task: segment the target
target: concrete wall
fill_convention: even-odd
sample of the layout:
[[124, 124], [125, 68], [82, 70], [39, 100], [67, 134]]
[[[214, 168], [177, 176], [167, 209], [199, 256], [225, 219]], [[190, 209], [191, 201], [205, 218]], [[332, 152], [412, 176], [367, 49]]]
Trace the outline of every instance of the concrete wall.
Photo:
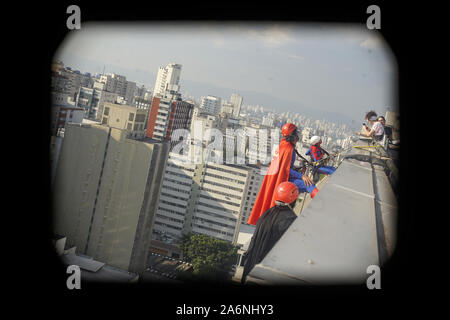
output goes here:
[[66, 128], [64, 140], [62, 146], [54, 183], [53, 192], [53, 228], [56, 233], [66, 236], [68, 244], [75, 246], [81, 251], [85, 248], [88, 235], [90, 222], [93, 211], [99, 179], [109, 132], [109, 128], [105, 127], [96, 128], [96, 129], [68, 124]]
[[[147, 258], [140, 253], [147, 252], [150, 245], [151, 235], [161, 183], [163, 170], [169, 146], [127, 139], [126, 131], [99, 125], [95, 125], [91, 127], [69, 126], [63, 146], [55, 183], [54, 198], [55, 208], [54, 213], [55, 233], [66, 235], [69, 244], [78, 246], [77, 252], [85, 254], [120, 269], [129, 270], [133, 257], [139, 260]], [[138, 234], [139, 246], [134, 246]], [[134, 267], [142, 265], [141, 263], [133, 262]]]

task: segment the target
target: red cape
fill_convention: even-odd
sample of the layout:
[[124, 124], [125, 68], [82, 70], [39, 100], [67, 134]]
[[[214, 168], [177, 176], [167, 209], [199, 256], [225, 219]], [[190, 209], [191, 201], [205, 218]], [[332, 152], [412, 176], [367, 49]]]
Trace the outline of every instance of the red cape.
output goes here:
[[247, 222], [249, 224], [255, 225], [262, 214], [270, 208], [276, 205], [274, 197], [276, 188], [282, 182], [288, 181], [289, 177], [289, 171], [292, 158], [292, 154], [294, 147], [291, 143], [283, 139], [280, 144], [275, 154], [264, 178], [258, 195], [255, 202], [251, 213]]

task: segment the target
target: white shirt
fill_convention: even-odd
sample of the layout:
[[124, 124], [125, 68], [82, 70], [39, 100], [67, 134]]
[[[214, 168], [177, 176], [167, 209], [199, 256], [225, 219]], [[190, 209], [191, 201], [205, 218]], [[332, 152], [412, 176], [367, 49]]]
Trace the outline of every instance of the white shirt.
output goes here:
[[376, 136], [383, 136], [382, 140], [381, 141], [377, 141], [379, 144], [384, 146], [385, 144], [386, 139], [386, 135], [384, 133], [384, 129], [383, 125], [379, 122], [375, 122], [371, 129], [374, 133], [373, 135]]
[[371, 129], [372, 132], [372, 130], [374, 131], [374, 135], [378, 136], [383, 135], [384, 135], [384, 129], [383, 125], [379, 122], [375, 122]]

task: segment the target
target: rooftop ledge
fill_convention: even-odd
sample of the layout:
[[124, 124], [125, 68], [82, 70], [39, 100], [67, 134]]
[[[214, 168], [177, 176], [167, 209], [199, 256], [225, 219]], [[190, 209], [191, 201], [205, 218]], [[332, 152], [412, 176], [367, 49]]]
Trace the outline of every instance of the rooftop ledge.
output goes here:
[[340, 155], [341, 161], [334, 174], [325, 178], [318, 183], [319, 193], [312, 199], [308, 196], [293, 209], [299, 216], [263, 260], [252, 269], [247, 278], [248, 283], [271, 285], [303, 285], [364, 284], [368, 276], [367, 269], [370, 265], [382, 266], [395, 249], [396, 237], [397, 201], [390, 177], [392, 170], [388, 164], [389, 160], [380, 148], [372, 148], [369, 141], [360, 139], [346, 153]]

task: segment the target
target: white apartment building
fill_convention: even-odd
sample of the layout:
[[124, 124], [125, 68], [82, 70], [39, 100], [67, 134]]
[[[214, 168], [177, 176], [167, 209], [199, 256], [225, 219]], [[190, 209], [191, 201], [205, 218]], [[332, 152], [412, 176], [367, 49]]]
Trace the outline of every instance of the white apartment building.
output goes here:
[[236, 243], [242, 218], [244, 200], [248, 185], [250, 174], [250, 168], [207, 162], [203, 162], [199, 164], [189, 163], [183, 163], [177, 160], [180, 156], [174, 153], [170, 153], [165, 172], [154, 228], [154, 233], [165, 234], [176, 240], [186, 233], [190, 232], [204, 234], [220, 239]]
[[230, 102], [226, 101], [222, 101], [221, 112], [226, 114], [231, 115], [233, 114], [233, 104]]
[[169, 91], [173, 94], [178, 93], [180, 88], [179, 84], [182, 65], [174, 63], [170, 63], [165, 67], [161, 67], [159, 68], [155, 85], [153, 94], [154, 96], [159, 95], [163, 95], [165, 91]]
[[302, 131], [302, 142], [305, 144], [309, 144], [309, 141], [312, 136], [311, 129], [310, 127], [305, 127]]
[[201, 184], [192, 222], [192, 231], [198, 233], [209, 235], [213, 237], [236, 243], [238, 237], [240, 224], [242, 216], [244, 197], [248, 186], [249, 168], [230, 165], [222, 165], [214, 163], [207, 163], [203, 165]]
[[[209, 142], [211, 138], [211, 135], [208, 135], [207, 132], [208, 129], [216, 128], [217, 122], [218, 121], [217, 117], [207, 114], [198, 113], [198, 107], [197, 112], [193, 115], [190, 128], [191, 138], [193, 139], [196, 137], [202, 137], [202, 143], [204, 144]], [[195, 134], [196, 129], [201, 131], [200, 135], [199, 133]]]
[[196, 165], [187, 163], [179, 163], [175, 160], [180, 158], [177, 153], [169, 153], [169, 157], [167, 162], [160, 195], [159, 203], [156, 214], [154, 228], [154, 233], [164, 234], [170, 238], [177, 239], [181, 237], [184, 223], [188, 208], [188, 202], [192, 192], [193, 178]]
[[[271, 157], [274, 147], [277, 147], [279, 142], [278, 140], [272, 144], [272, 130], [265, 128], [256, 128], [245, 126], [244, 130], [246, 138], [246, 155], [250, 164], [256, 164], [259, 160], [264, 164], [271, 161]], [[273, 138], [277, 138], [276, 136]]]
[[271, 115], [265, 116], [263, 117], [262, 121], [262, 125], [270, 127], [273, 127], [274, 123], [274, 117], [272, 113]]
[[96, 80], [95, 80], [93, 84], [93, 88], [97, 90], [105, 90], [106, 84], [106, 83]]
[[219, 97], [211, 96], [207, 96], [205, 97], [201, 97], [201, 101], [200, 108], [204, 110], [206, 112], [215, 115], [221, 112], [221, 98]]

